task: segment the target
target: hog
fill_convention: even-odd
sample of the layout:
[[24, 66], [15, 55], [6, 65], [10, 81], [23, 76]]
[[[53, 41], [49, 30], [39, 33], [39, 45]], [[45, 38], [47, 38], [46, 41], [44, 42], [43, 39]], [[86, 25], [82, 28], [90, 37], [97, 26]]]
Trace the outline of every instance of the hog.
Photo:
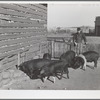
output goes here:
[[32, 59], [34, 60], [30, 60], [23, 63], [18, 66], [17, 64], [16, 67], [16, 68], [22, 71], [27, 74], [30, 78], [31, 79], [38, 78], [38, 75], [40, 71], [41, 67], [52, 62], [55, 62], [52, 60], [53, 61], [46, 59]]
[[95, 51], [86, 51], [88, 52], [84, 52], [83, 54], [85, 57], [87, 62], [94, 62], [94, 67], [97, 67], [97, 62], [99, 57], [99, 53], [98, 53]]
[[61, 77], [58, 79], [62, 79], [62, 76], [65, 71], [67, 74], [67, 78], [69, 78], [68, 72], [69, 74], [69, 72], [67, 67], [65, 67], [66, 65], [67, 64], [62, 61], [58, 60], [58, 61], [53, 62], [49, 64], [42, 67], [40, 72], [40, 76], [42, 79], [42, 81], [44, 77], [45, 79], [45, 77], [49, 79], [50, 76], [53, 76], [54, 80], [54, 84], [55, 82], [55, 76], [59, 77], [57, 75], [57, 73], [61, 73]]
[[83, 58], [79, 56], [76, 56], [74, 59], [74, 61], [73, 68], [76, 69], [80, 68], [83, 69], [84, 63], [85, 63]]
[[68, 63], [68, 66], [73, 68], [73, 61], [75, 57], [75, 52], [71, 50], [69, 52], [68, 50], [65, 54], [64, 52], [60, 57], [60, 60], [65, 62]]

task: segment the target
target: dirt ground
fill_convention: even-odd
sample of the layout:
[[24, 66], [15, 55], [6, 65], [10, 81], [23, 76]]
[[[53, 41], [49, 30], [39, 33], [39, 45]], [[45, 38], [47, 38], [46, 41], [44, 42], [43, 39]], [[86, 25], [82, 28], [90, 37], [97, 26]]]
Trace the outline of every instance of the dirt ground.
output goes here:
[[[63, 78], [64, 79], [60, 80], [57, 78], [56, 77], [56, 82], [54, 83], [50, 82], [52, 81], [46, 80], [44, 83], [39, 79], [32, 80], [28, 78], [30, 77], [22, 77], [14, 82], [10, 85], [3, 87], [3, 89], [19, 90], [100, 90], [100, 61], [99, 59], [98, 66], [98, 67], [94, 69], [87, 67], [86, 71], [84, 71], [81, 69], [79, 69], [75, 70], [70, 68], [69, 71], [69, 77], [71, 78], [67, 79]], [[89, 66], [90, 64], [91, 68], [94, 64], [92, 63], [88, 63]], [[66, 77], [66, 74], [62, 75], [65, 77]], [[54, 78], [50, 77], [51, 80], [54, 80], [52, 79]]]

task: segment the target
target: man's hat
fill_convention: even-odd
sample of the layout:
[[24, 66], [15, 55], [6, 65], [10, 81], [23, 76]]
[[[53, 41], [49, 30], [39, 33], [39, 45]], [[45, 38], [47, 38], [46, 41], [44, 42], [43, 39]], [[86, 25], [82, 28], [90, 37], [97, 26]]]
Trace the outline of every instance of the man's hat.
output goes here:
[[81, 29], [82, 28], [77, 28], [77, 31], [80, 31]]

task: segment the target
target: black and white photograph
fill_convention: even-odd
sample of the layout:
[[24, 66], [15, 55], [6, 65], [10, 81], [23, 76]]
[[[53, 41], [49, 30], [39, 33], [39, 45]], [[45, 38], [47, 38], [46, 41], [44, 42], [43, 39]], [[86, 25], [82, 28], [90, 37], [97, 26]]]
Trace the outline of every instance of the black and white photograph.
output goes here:
[[63, 2], [65, 3], [59, 2], [16, 2], [0, 2], [0, 90], [37, 90], [65, 90], [63, 91], [72, 90], [100, 90], [100, 2]]

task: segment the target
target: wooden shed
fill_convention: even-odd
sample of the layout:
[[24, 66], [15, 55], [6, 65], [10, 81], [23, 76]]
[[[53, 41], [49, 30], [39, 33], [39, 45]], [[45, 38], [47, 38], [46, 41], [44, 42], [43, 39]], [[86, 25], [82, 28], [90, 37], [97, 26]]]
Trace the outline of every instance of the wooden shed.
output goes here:
[[39, 58], [38, 57], [42, 56], [43, 53], [47, 52], [47, 45], [48, 45], [46, 36], [47, 32], [47, 5], [45, 4], [34, 4], [32, 3], [28, 4], [8, 3], [1, 3], [0, 6], [0, 70], [4, 69], [3, 70], [16, 65], [16, 64], [20, 64], [20, 63], [30, 59], [34, 59], [35, 57]]

